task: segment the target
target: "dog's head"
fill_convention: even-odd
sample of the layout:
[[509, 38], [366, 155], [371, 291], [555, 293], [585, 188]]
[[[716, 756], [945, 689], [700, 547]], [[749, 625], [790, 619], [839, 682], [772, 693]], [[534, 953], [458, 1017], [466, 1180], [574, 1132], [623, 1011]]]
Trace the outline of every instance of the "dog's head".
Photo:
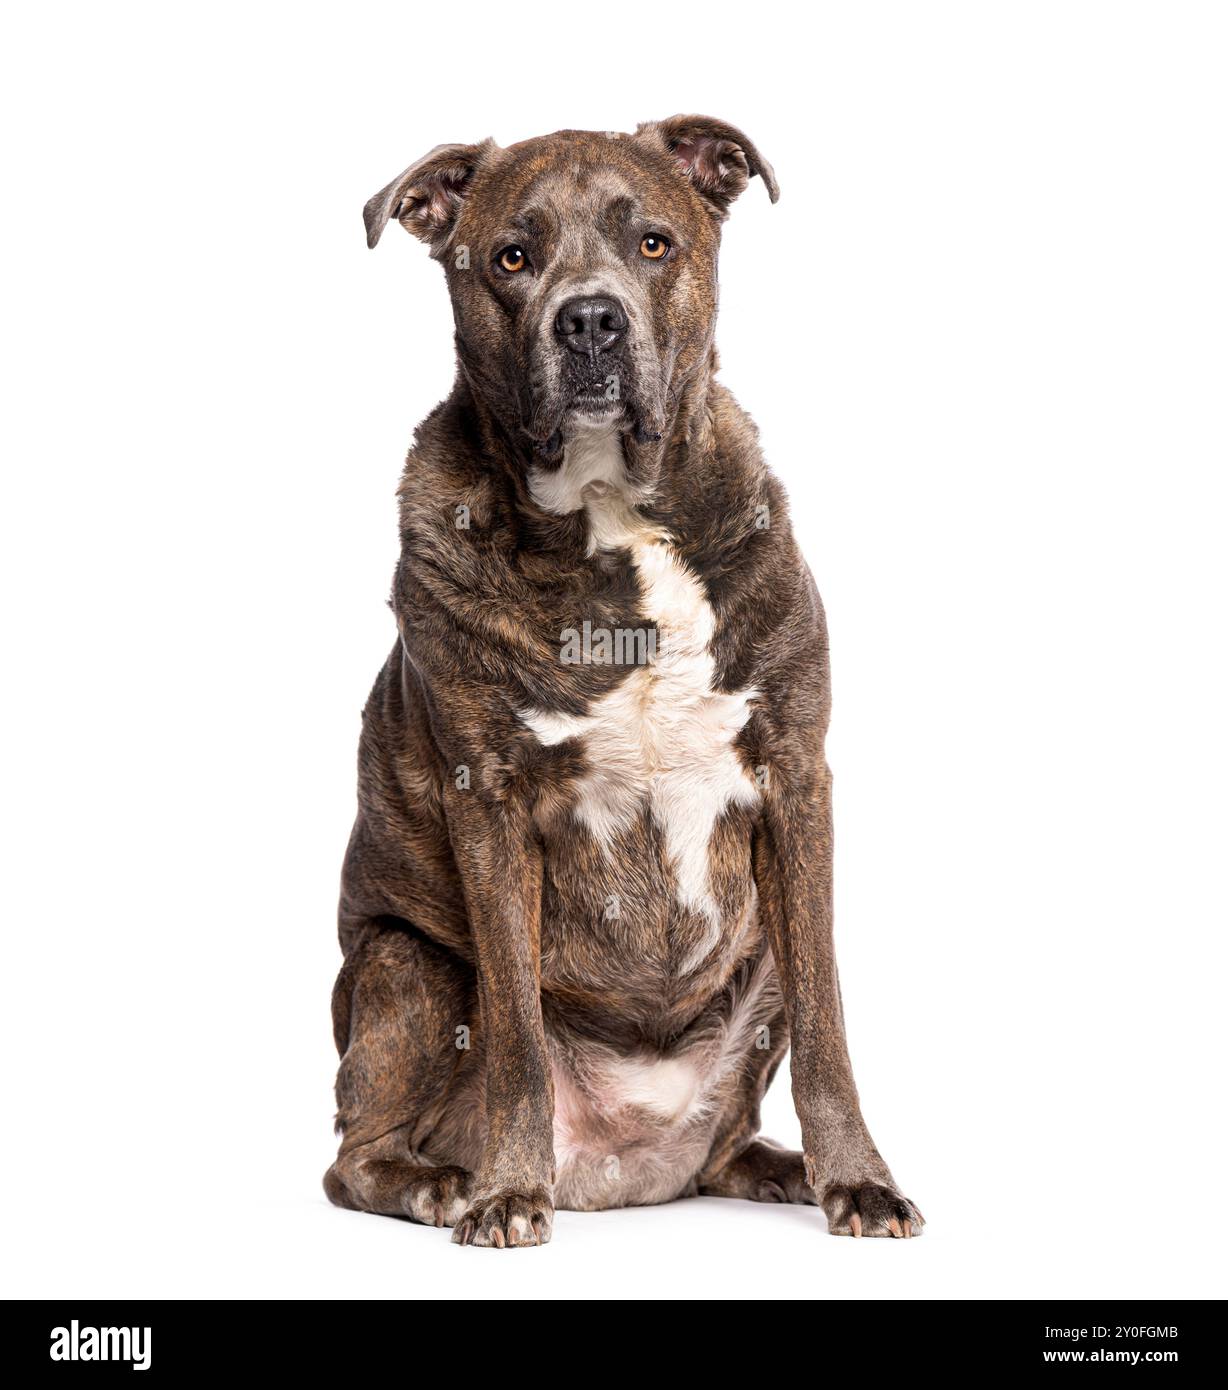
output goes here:
[[762, 177], [774, 202], [779, 193], [772, 169], [742, 132], [722, 122], [700, 116], [678, 116], [638, 127], [634, 135], [565, 131], [502, 149], [492, 143], [438, 146], [372, 198], [364, 211], [369, 246], [374, 246], [391, 218], [428, 243], [448, 275], [461, 363], [472, 385], [506, 426], [528, 435], [544, 458], [557, 457], [569, 418], [610, 416], [642, 442], [660, 437], [687, 383], [709, 362], [717, 295], [718, 226], [753, 174]]

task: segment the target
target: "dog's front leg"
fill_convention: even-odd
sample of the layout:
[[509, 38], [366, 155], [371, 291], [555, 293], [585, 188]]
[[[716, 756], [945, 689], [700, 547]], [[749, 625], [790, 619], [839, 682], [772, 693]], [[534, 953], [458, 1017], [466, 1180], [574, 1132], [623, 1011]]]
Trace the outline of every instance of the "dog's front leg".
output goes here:
[[770, 779], [765, 793], [764, 814], [755, 842], [755, 874], [764, 918], [780, 978], [791, 1035], [792, 1091], [802, 1130], [806, 1178], [824, 1208], [832, 1234], [911, 1236], [924, 1224], [919, 1212], [899, 1191], [862, 1118], [847, 1048], [834, 952], [832, 901], [832, 829], [830, 775], [819, 753], [816, 772], [797, 781], [785, 778]]
[[455, 845], [475, 949], [485, 1072], [487, 1138], [468, 1209], [454, 1228], [452, 1240], [461, 1244], [506, 1247], [547, 1243], [552, 1229], [553, 1137], [553, 1096], [541, 1008], [539, 970], [541, 857], [524, 809], [507, 803], [491, 805], [472, 792], [456, 793], [448, 807], [449, 828]]

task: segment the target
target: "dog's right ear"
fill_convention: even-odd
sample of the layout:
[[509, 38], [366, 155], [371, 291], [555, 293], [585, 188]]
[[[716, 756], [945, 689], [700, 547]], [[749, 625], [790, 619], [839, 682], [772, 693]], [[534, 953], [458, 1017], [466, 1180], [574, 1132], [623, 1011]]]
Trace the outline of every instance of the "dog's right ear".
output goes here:
[[496, 147], [490, 138], [477, 145], [454, 144], [440, 145], [407, 169], [366, 203], [364, 217], [369, 249], [376, 246], [389, 220], [394, 217], [411, 233], [432, 245], [433, 251], [438, 252], [447, 242], [469, 186], [478, 168]]

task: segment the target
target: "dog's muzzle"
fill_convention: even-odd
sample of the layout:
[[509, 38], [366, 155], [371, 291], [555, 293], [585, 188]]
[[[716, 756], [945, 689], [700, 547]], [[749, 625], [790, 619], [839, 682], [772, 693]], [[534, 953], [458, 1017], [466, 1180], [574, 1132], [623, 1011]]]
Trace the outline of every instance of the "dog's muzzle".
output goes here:
[[630, 319], [618, 299], [605, 295], [590, 295], [568, 299], [558, 311], [553, 326], [554, 340], [562, 350], [558, 367], [560, 388], [566, 410], [605, 412], [622, 408], [629, 385], [626, 376], [626, 349]]

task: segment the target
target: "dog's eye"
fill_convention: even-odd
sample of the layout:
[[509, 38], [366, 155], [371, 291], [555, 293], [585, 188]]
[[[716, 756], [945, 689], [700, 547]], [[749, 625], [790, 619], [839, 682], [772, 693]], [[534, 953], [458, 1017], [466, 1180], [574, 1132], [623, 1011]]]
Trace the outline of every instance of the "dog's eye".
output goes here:
[[650, 234], [643, 237], [640, 244], [640, 253], [646, 258], [656, 260], [663, 259], [670, 248], [670, 243], [666, 238], [654, 234]]
[[505, 248], [498, 254], [498, 262], [502, 269], [509, 273], [515, 274], [525, 269], [528, 263], [526, 254], [521, 247], [514, 245]]

